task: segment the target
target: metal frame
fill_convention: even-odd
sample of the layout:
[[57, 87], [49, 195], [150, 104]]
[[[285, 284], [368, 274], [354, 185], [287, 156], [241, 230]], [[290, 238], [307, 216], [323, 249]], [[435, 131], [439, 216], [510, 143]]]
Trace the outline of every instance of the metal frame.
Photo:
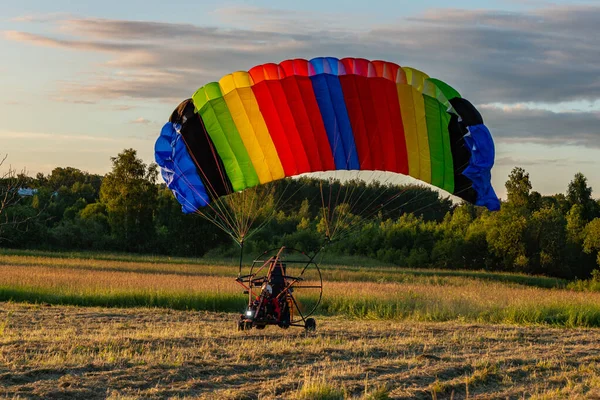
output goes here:
[[[248, 309], [255, 300], [259, 300], [259, 307], [254, 313], [258, 315], [261, 307], [263, 294], [261, 289], [263, 284], [271, 280], [271, 275], [275, 268], [284, 268], [283, 265], [294, 264], [304, 265], [298, 277], [282, 274], [285, 286], [275, 299], [285, 296], [290, 312], [290, 323], [286, 326], [281, 326], [279, 321], [275, 321], [264, 319], [246, 318], [245, 314], [240, 319], [240, 323], [244, 323], [246, 327], [257, 327], [262, 328], [268, 325], [278, 325], [284, 328], [291, 326], [309, 328], [307, 321], [314, 313], [322, 301], [322, 276], [318, 264], [314, 261], [316, 254], [310, 257], [305, 253], [296, 249], [284, 247], [271, 249], [264, 252], [254, 260], [250, 268], [250, 274], [236, 277], [236, 281], [244, 289], [244, 293], [248, 294]], [[294, 289], [317, 289], [319, 294], [318, 300], [309, 312], [303, 313], [298, 304], [293, 294]], [[303, 274], [310, 268], [318, 273], [318, 285], [303, 285]], [[305, 259], [286, 258], [282, 260], [284, 252], [301, 254]], [[264, 269], [268, 269], [265, 275], [258, 276]], [[265, 259], [270, 253], [275, 254]]]

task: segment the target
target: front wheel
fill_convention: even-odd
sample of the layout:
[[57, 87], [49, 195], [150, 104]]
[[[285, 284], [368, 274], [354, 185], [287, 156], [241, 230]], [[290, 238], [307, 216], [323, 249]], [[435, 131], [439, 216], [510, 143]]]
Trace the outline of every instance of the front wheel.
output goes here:
[[316, 322], [314, 318], [307, 318], [305, 321], [305, 330], [307, 331], [314, 332], [316, 329]]
[[252, 327], [252, 322], [248, 321], [240, 320], [237, 324], [237, 330], [240, 331], [250, 330]]

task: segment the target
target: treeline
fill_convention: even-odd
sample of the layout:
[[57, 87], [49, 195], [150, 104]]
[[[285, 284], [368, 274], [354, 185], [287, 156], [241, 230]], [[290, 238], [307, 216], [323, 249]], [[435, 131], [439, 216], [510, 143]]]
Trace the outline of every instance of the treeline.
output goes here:
[[[533, 190], [528, 174], [522, 168], [515, 168], [506, 183], [507, 199], [499, 212], [492, 212], [466, 204], [457, 205], [437, 192], [420, 186], [397, 186], [355, 181], [330, 183], [308, 178], [279, 181], [260, 198], [261, 211], [254, 225], [263, 227], [245, 242], [245, 251], [254, 254], [283, 244], [309, 251], [319, 248], [329, 235], [332, 239], [328, 246], [329, 253], [366, 256], [402, 266], [497, 270], [531, 273], [566, 278], [587, 278], [600, 263], [600, 203], [592, 198], [592, 191], [582, 173], [576, 175], [564, 194], [543, 196]], [[183, 214], [171, 191], [161, 184], [156, 165], [144, 165], [132, 148], [112, 158], [113, 170], [104, 176], [89, 174], [74, 168], [56, 168], [48, 175], [39, 174], [35, 177], [16, 175], [0, 180], [0, 195], [16, 185], [33, 190], [21, 196], [14, 196], [0, 208], [0, 246], [16, 248], [76, 250], [104, 250], [200, 257], [208, 253], [215, 255], [238, 251], [229, 235], [210, 221], [193, 214]], [[211, 216], [218, 222], [219, 212]]]
[[[592, 190], [583, 174], [577, 173], [568, 186], [566, 193], [546, 196], [534, 191], [527, 172], [519, 167], [513, 169], [506, 184], [507, 198], [499, 212], [493, 212], [468, 204], [449, 206], [440, 197], [436, 203], [429, 199], [418, 204], [417, 209], [432, 207], [438, 211], [425, 215], [405, 207], [390, 207], [401, 212], [390, 216], [383, 212], [365, 218], [360, 215], [352, 215], [345, 220], [353, 220], [348, 234], [331, 244], [334, 253], [365, 256], [402, 266], [415, 267], [431, 267], [451, 269], [482, 269], [545, 275], [569, 279], [589, 277], [600, 264], [600, 202], [592, 198]], [[320, 242], [323, 231], [323, 218], [309, 211], [308, 203], [303, 203], [295, 213], [279, 213], [264, 234], [258, 247], [262, 248], [270, 244], [283, 244], [303, 248], [315, 248]], [[272, 242], [272, 232], [277, 232], [278, 241]], [[408, 197], [421, 197], [417, 190]]]

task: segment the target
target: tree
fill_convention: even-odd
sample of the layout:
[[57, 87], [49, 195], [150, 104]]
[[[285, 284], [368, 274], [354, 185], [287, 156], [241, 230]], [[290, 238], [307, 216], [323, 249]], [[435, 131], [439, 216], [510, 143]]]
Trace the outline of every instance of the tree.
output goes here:
[[[539, 210], [545, 206], [544, 204], [543, 197], [540, 193], [536, 191], [532, 191], [529, 196], [528, 203], [528, 207], [532, 212], [535, 211]], [[551, 208], [549, 207], [546, 205], [547, 208]]]
[[565, 266], [569, 267], [572, 273], [572, 277], [577, 277], [582, 278], [588, 276], [590, 272], [595, 266], [595, 257], [585, 252], [583, 247], [586, 236], [586, 222], [583, 216], [583, 207], [579, 204], [574, 204], [566, 215], [566, 228], [567, 238], [564, 252]]
[[100, 201], [105, 204], [111, 229], [113, 236], [124, 249], [139, 251], [152, 248], [154, 236], [153, 213], [154, 213], [157, 194], [157, 187], [155, 183], [158, 172], [155, 164], [146, 165], [142, 160], [138, 158], [136, 150], [127, 148], [116, 157], [110, 157], [114, 168], [103, 179], [100, 191]]
[[572, 243], [579, 244], [583, 241], [586, 222], [583, 215], [584, 213], [583, 207], [579, 204], [574, 204], [571, 208], [566, 217], [567, 225], [567, 236], [568, 240]]
[[299, 230], [305, 230], [310, 228], [310, 224], [312, 217], [310, 211], [310, 204], [308, 199], [304, 199], [297, 214], [299, 221], [297, 228]]
[[455, 209], [451, 215], [450, 219], [447, 221], [447, 225], [446, 229], [449, 234], [457, 235], [464, 238], [467, 230], [470, 225], [473, 221], [474, 217], [474, 207], [469, 204], [464, 204]]
[[524, 208], [529, 206], [529, 198], [532, 185], [527, 172], [523, 168], [515, 167], [511, 172], [505, 186], [507, 190], [507, 198], [509, 203], [516, 208]]
[[587, 225], [585, 231], [584, 247], [584, 251], [589, 254], [597, 253], [597, 263], [600, 268], [600, 218], [596, 218]]
[[[0, 242], [8, 240], [7, 234], [5, 237], [6, 231], [26, 231], [30, 222], [39, 215], [39, 212], [28, 207], [28, 209], [17, 209], [23, 198], [19, 191], [20, 189], [24, 189], [25, 183], [28, 179], [24, 172], [18, 173], [10, 165], [8, 170], [0, 176]], [[8, 155], [6, 155], [0, 159], [0, 169], [4, 164]], [[15, 237], [14, 233], [9, 236]]]
[[158, 193], [154, 218], [154, 223], [157, 233], [155, 250], [164, 254], [183, 255], [200, 257], [210, 250], [218, 247], [226, 243], [231, 243], [231, 238], [209, 221], [194, 214], [184, 214], [180, 205], [170, 190], [166, 188], [161, 188]]
[[507, 209], [503, 209], [490, 219], [494, 222], [486, 226], [486, 240], [493, 255], [497, 257], [507, 270], [513, 270], [519, 272], [529, 272], [529, 260], [526, 252], [525, 239], [527, 228], [527, 218]]
[[567, 193], [567, 198], [571, 205], [576, 204], [583, 205], [587, 203], [591, 200], [592, 188], [588, 187], [587, 182], [587, 178], [580, 172], [574, 175], [574, 179], [569, 183]]
[[563, 215], [566, 215], [570, 211], [571, 207], [566, 198], [567, 197], [562, 193], [546, 196], [542, 196], [540, 201], [541, 207], [539, 208], [550, 208], [554, 206], [560, 210]]
[[588, 221], [592, 220], [597, 212], [597, 203], [592, 198], [592, 188], [588, 186], [586, 177], [582, 173], [578, 172], [568, 186], [566, 198], [571, 207], [577, 204], [582, 207], [582, 215], [585, 220]]
[[532, 265], [532, 269], [530, 272], [562, 277], [571, 277], [571, 271], [563, 262], [565, 252], [566, 238], [566, 222], [565, 218], [557, 208], [552, 207], [533, 212], [528, 222], [527, 249], [527, 253]]
[[38, 174], [38, 181], [43, 182], [49, 186], [52, 190], [56, 191], [63, 187], [70, 188], [77, 184], [88, 184], [92, 186], [96, 194], [99, 190], [102, 178], [101, 176], [84, 172], [76, 168], [70, 167], [55, 167], [47, 177]]

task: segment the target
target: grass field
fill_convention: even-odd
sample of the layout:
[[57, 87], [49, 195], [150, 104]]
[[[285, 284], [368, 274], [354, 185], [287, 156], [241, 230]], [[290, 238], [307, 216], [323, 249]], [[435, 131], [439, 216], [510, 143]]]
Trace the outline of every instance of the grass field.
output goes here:
[[236, 332], [230, 314], [139, 308], [118, 309], [28, 305], [0, 302], [0, 397], [31, 399], [70, 398], [101, 399], [203, 398], [214, 399], [399, 399], [524, 398], [545, 399], [568, 398], [597, 398], [600, 394], [600, 356], [597, 351], [600, 331], [595, 329], [568, 329], [478, 324], [348, 320], [337, 317], [320, 317], [316, 334], [306, 334], [299, 330], [267, 329], [263, 331]]
[[[324, 291], [325, 295], [319, 311], [320, 315], [342, 315], [350, 318], [425, 321], [456, 321], [522, 324], [545, 324], [569, 327], [600, 327], [600, 293], [580, 292], [566, 289], [564, 281], [548, 278], [499, 273], [423, 270], [413, 270], [389, 267], [338, 266], [330, 264], [323, 267]], [[181, 258], [172, 263], [167, 259], [150, 260], [130, 258], [126, 260], [108, 255], [94, 257], [36, 254], [13, 254], [0, 254], [0, 301], [27, 301], [37, 303], [114, 307], [158, 307], [219, 312], [238, 312], [243, 308], [245, 298], [233, 280], [237, 273], [237, 266], [188, 262]], [[315, 297], [298, 295], [307, 308], [316, 301]]]
[[[343, 265], [330, 262], [323, 265], [324, 297], [317, 316], [318, 330], [310, 335], [298, 329], [237, 332], [233, 323], [247, 300], [233, 280], [238, 270], [232, 263], [202, 260], [87, 253], [53, 253], [4, 251], [0, 253], [0, 398], [46, 399], [51, 398], [141, 398], [288, 399], [533, 398], [600, 398], [600, 329], [600, 293], [570, 290], [567, 282], [549, 278], [474, 271], [410, 270], [367, 262]], [[307, 308], [316, 300], [313, 296], [299, 297]]]

